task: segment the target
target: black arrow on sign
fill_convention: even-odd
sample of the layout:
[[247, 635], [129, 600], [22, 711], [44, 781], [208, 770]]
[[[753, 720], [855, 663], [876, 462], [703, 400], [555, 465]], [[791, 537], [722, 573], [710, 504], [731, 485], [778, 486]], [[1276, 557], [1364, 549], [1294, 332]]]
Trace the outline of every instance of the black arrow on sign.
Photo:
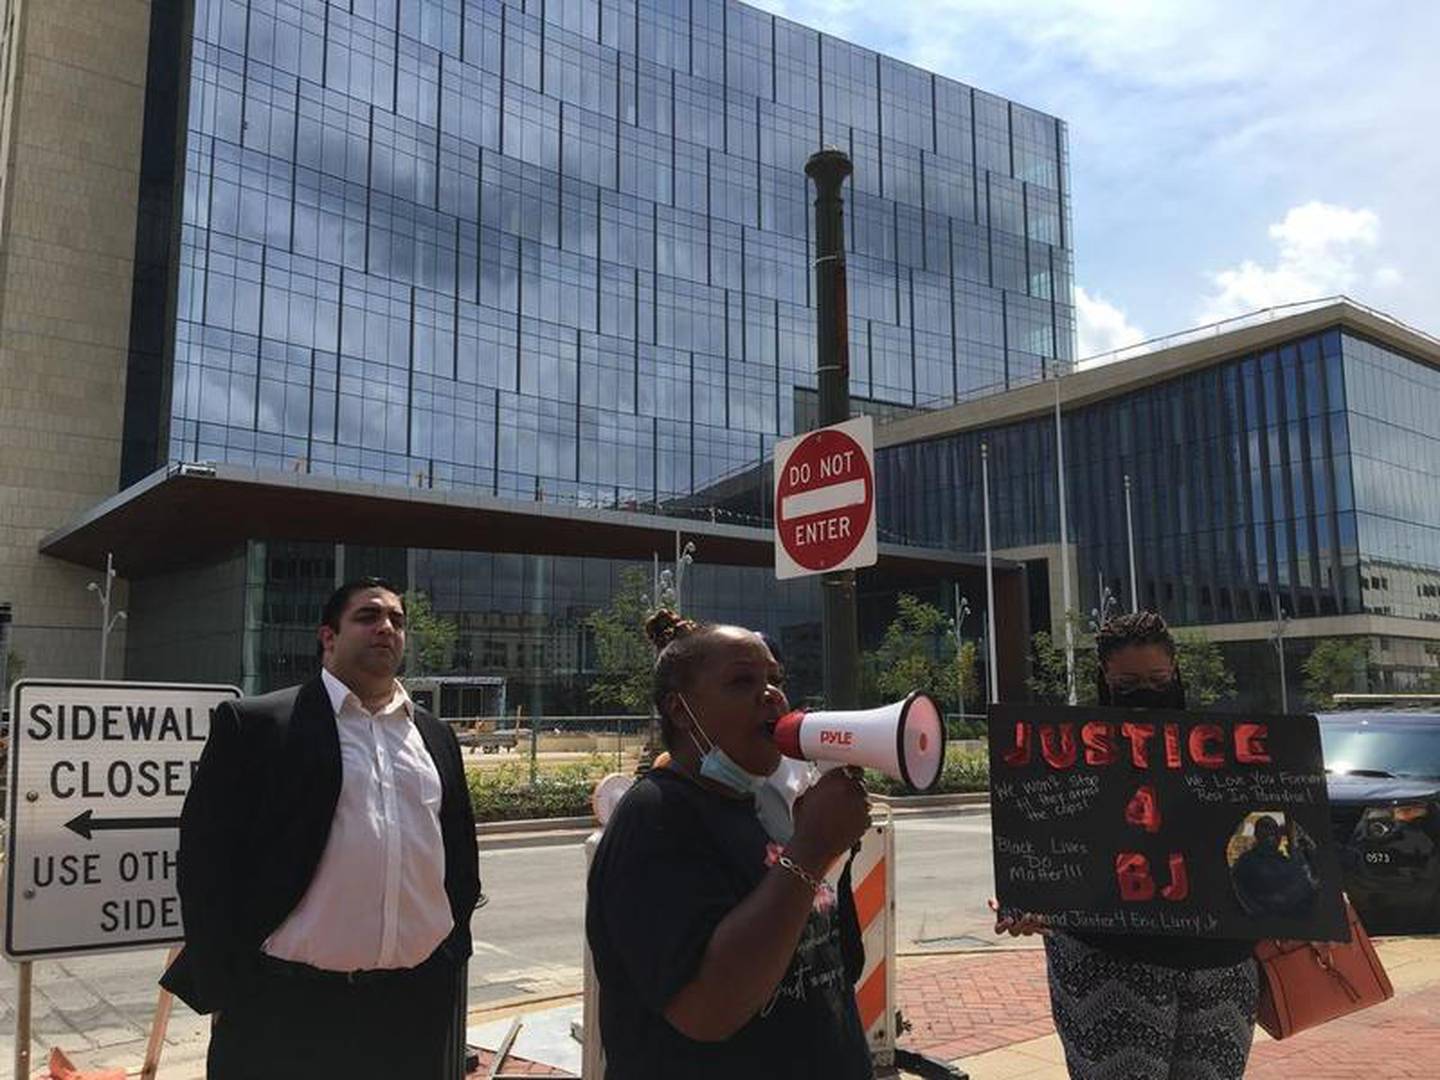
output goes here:
[[96, 831], [173, 828], [179, 827], [180, 821], [179, 817], [159, 818], [93, 818], [93, 811], [87, 810], [65, 823], [65, 827], [88, 840], [92, 838], [92, 833]]

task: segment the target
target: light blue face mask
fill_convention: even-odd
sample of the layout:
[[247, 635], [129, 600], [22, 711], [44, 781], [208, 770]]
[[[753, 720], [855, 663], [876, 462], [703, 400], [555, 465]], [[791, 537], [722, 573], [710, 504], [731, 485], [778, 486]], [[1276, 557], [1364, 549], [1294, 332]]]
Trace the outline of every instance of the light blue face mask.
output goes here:
[[[694, 725], [689, 735], [702, 756], [700, 770], [700, 775], [740, 795], [755, 795], [766, 783], [766, 777], [754, 775], [745, 770], [709, 737], [682, 695], [677, 695]], [[706, 745], [702, 745], [695, 735], [696, 730], [704, 737]]]

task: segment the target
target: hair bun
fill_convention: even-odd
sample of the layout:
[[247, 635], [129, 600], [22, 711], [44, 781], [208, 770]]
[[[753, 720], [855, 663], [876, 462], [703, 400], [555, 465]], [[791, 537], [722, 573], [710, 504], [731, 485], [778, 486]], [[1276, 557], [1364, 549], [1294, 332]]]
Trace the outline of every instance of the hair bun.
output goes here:
[[645, 632], [657, 653], [663, 651], [671, 642], [689, 635], [697, 629], [698, 624], [669, 608], [662, 608], [653, 613], [646, 621], [644, 627]]

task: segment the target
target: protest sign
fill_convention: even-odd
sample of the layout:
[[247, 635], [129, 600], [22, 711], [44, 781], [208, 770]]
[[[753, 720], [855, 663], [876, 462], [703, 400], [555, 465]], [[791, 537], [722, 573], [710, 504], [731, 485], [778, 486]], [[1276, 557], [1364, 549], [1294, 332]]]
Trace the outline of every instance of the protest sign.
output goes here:
[[1329, 810], [1317, 722], [1313, 716], [1230, 716], [1166, 710], [1083, 709], [1039, 706], [992, 706], [990, 713], [990, 777], [996, 890], [1002, 910], [1044, 914], [1055, 927], [1090, 932], [1155, 933], [1216, 938], [1342, 940], [1348, 935], [1341, 901], [1339, 859], [1330, 841]]

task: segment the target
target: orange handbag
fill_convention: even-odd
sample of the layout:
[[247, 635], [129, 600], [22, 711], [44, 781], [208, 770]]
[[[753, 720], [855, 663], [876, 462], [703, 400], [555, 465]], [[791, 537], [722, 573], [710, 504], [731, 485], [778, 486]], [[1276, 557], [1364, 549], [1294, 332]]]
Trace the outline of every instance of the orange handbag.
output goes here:
[[1274, 1039], [1283, 1039], [1336, 1018], [1379, 1004], [1393, 997], [1393, 987], [1349, 899], [1344, 900], [1351, 936], [1349, 943], [1266, 940], [1258, 942], [1254, 953], [1260, 970], [1260, 993], [1257, 1009], [1257, 1021]]

